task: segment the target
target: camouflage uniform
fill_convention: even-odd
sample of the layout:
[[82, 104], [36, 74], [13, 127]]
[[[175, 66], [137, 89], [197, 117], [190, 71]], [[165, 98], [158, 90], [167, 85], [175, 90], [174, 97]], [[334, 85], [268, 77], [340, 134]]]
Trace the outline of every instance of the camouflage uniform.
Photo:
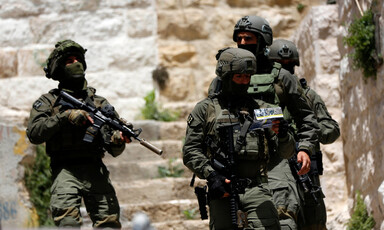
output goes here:
[[[109, 173], [102, 161], [106, 149], [113, 157], [121, 154], [125, 147], [125, 143], [114, 143], [110, 141], [114, 131], [104, 125], [91, 144], [83, 141], [87, 126], [76, 126], [69, 121], [68, 110], [62, 109], [62, 105], [56, 103], [60, 90], [64, 90], [81, 100], [100, 109], [109, 104], [106, 99], [95, 94], [96, 90], [86, 86], [86, 81], [80, 77], [78, 82], [79, 89], [74, 82], [74, 88], [68, 89], [69, 83], [64, 81], [63, 72], [61, 76], [48, 74], [53, 72], [50, 64], [46, 70], [48, 76], [60, 81], [59, 87], [43, 95], [33, 104], [27, 129], [27, 135], [32, 144], [39, 144], [46, 143], [46, 151], [51, 160], [52, 179], [50, 207], [55, 224], [60, 227], [79, 227], [83, 221], [80, 212], [81, 201], [83, 200], [94, 227], [100, 227], [122, 228], [119, 220], [120, 210], [118, 201], [113, 187], [109, 178]], [[81, 46], [69, 40], [57, 44], [52, 56], [48, 63], [58, 62], [57, 66], [63, 66], [62, 61], [69, 55], [80, 56], [85, 53]], [[81, 61], [85, 67], [85, 60], [80, 57]]]
[[[248, 213], [248, 227], [243, 229], [280, 229], [277, 213], [271, 198], [270, 191], [268, 187], [266, 175], [266, 166], [269, 156], [273, 152], [278, 152], [281, 156], [286, 158], [292, 155], [294, 148], [291, 135], [279, 138], [269, 129], [255, 131], [247, 131], [245, 144], [237, 155], [236, 162], [237, 176], [241, 178], [246, 178], [250, 180], [244, 194], [239, 194], [238, 209]], [[219, 72], [218, 76], [223, 79], [223, 91], [213, 96], [207, 98], [197, 104], [189, 116], [185, 143], [183, 149], [183, 156], [184, 164], [200, 178], [208, 180], [208, 185], [211, 175], [219, 173], [213, 167], [211, 161], [214, 156], [211, 148], [205, 144], [207, 138], [211, 137], [218, 142], [222, 140], [218, 133], [217, 128], [224, 123], [235, 123], [239, 122], [239, 126], [234, 127], [234, 133], [239, 135], [240, 130], [245, 124], [240, 115], [247, 112], [253, 117], [253, 110], [261, 107], [257, 102], [246, 94], [247, 86], [246, 86], [244, 95], [231, 95], [224, 93], [225, 83], [232, 80], [225, 79]], [[230, 211], [230, 197], [222, 198], [210, 199], [209, 205], [210, 209], [210, 229], [232, 229]], [[223, 54], [227, 52], [238, 52], [239, 58], [242, 55], [250, 55], [254, 58], [252, 54], [246, 50], [233, 48], [223, 52], [218, 61], [218, 69], [222, 60], [225, 65], [232, 65], [232, 63], [220, 59]]]
[[[314, 186], [321, 187], [319, 175], [323, 174], [322, 154], [320, 148], [320, 143], [325, 144], [333, 143], [340, 135], [340, 130], [338, 124], [331, 116], [328, 112], [324, 102], [316, 92], [307, 86], [305, 90], [307, 96], [311, 102], [314, 113], [315, 112], [320, 128], [320, 132], [318, 133], [319, 141], [315, 147], [316, 152], [311, 158], [312, 163], [310, 172], [308, 174]], [[327, 218], [326, 209], [324, 201], [325, 197], [321, 190], [315, 194], [318, 202], [317, 204], [311, 194], [301, 192], [303, 200], [299, 217], [299, 228], [305, 230], [322, 230], [326, 229], [326, 222]], [[302, 82], [305, 79], [301, 79]]]
[[[257, 16], [245, 16], [239, 20], [235, 26], [233, 36], [233, 41], [237, 41], [236, 37], [238, 32], [245, 31], [254, 33], [257, 37], [258, 45], [238, 45], [239, 48], [243, 48], [253, 52], [256, 56], [258, 69], [256, 74], [251, 77], [251, 85], [248, 91], [255, 100], [261, 100], [270, 104], [281, 107], [292, 115], [297, 123], [299, 143], [298, 144], [298, 151], [304, 151], [311, 155], [317, 139], [317, 132], [318, 126], [313, 112], [301, 86], [297, 78], [288, 71], [282, 68], [279, 63], [271, 63], [266, 55], [266, 46], [272, 44], [272, 30], [266, 20]], [[300, 200], [295, 180], [291, 172], [289, 165], [288, 160], [276, 155], [272, 155], [268, 165], [268, 182], [273, 196], [273, 200], [277, 208], [282, 229], [297, 229], [296, 222], [300, 204]], [[212, 82], [208, 94], [214, 95], [218, 79], [216, 77]]]
[[[322, 155], [320, 148], [320, 143], [325, 144], [333, 143], [340, 135], [340, 130], [337, 122], [332, 118], [328, 112], [324, 102], [318, 94], [307, 86], [305, 79], [299, 79], [310, 104], [311, 108], [314, 112], [316, 116], [318, 124], [320, 128], [318, 132], [318, 140], [315, 144], [315, 151], [311, 157], [311, 169], [308, 174], [315, 188], [321, 188], [319, 175], [323, 174]], [[326, 229], [326, 210], [324, 202], [324, 195], [320, 189], [315, 193], [318, 203], [316, 203], [311, 193], [304, 193], [303, 187], [299, 185], [298, 189], [302, 200], [300, 208], [300, 213], [298, 219], [298, 228], [301, 229], [321, 230]], [[277, 39], [269, 49], [269, 58], [273, 61], [277, 61], [286, 60], [283, 66], [293, 74], [294, 74], [294, 67], [300, 65], [299, 54], [295, 45], [293, 42], [282, 39]]]

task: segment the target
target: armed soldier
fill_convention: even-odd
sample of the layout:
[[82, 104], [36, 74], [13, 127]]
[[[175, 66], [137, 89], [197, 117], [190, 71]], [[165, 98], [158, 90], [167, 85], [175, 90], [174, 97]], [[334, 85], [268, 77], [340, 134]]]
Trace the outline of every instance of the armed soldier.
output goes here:
[[277, 121], [272, 128], [251, 128], [254, 122], [255, 110], [262, 106], [247, 93], [251, 75], [256, 72], [256, 60], [254, 55], [245, 49], [227, 48], [218, 52], [217, 59], [216, 73], [220, 81], [216, 93], [198, 103], [189, 116], [185, 143], [183, 149], [183, 163], [200, 178], [207, 180], [209, 188], [208, 192], [210, 217], [210, 229], [280, 229], [277, 212], [272, 201], [267, 182], [267, 162], [270, 155], [279, 153], [282, 157], [287, 158], [291, 156], [295, 147], [292, 137], [287, 128], [281, 127]]
[[[304, 96], [304, 91], [295, 77], [288, 71], [281, 67], [280, 63], [271, 63], [265, 53], [267, 45], [272, 45], [273, 34], [268, 22], [263, 18], [256, 16], [245, 16], [236, 23], [233, 34], [233, 41], [237, 43], [238, 47], [251, 51], [256, 56], [257, 60], [258, 69], [256, 74], [252, 75], [250, 85], [248, 92], [255, 100], [261, 100], [273, 105], [278, 105], [291, 113], [296, 122], [298, 129], [298, 149], [297, 160], [302, 166], [298, 173], [302, 176], [309, 171], [311, 163], [309, 156], [312, 154], [314, 145], [317, 139], [317, 134], [318, 126], [313, 112], [310, 107], [308, 99]], [[296, 229], [296, 222], [299, 204], [298, 193], [295, 184], [294, 179], [291, 174], [288, 161], [277, 156], [271, 156], [268, 168], [268, 177], [271, 189], [274, 195], [274, 201], [277, 207], [280, 219], [282, 228]], [[215, 78], [211, 84], [208, 94], [214, 94], [219, 79]]]
[[[305, 95], [309, 98], [311, 107], [315, 113], [320, 130], [318, 133], [319, 140], [315, 146], [315, 152], [311, 157], [311, 168], [308, 174], [309, 177], [315, 187], [321, 188], [319, 175], [323, 175], [322, 153], [320, 149], [320, 143], [325, 144], [333, 143], [340, 135], [340, 131], [338, 123], [329, 114], [324, 102], [316, 92], [308, 86], [305, 79], [301, 78], [300, 80], [301, 84], [305, 91]], [[300, 229], [317, 230], [321, 230], [326, 229], [326, 210], [324, 202], [325, 197], [320, 188], [315, 194], [304, 193], [300, 193], [303, 197], [303, 201], [301, 206], [300, 215], [298, 220]], [[277, 39], [269, 48], [269, 59], [274, 62], [278, 62], [282, 64], [282, 67], [294, 74], [295, 66], [300, 66], [299, 55], [297, 48], [293, 42], [282, 39]], [[299, 188], [302, 192], [303, 187], [299, 186]]]
[[46, 143], [46, 152], [50, 157], [53, 183], [51, 189], [51, 200], [50, 204], [53, 218], [56, 225], [60, 227], [80, 227], [82, 220], [80, 209], [82, 198], [95, 228], [122, 228], [119, 220], [120, 210], [119, 204], [109, 177], [109, 173], [102, 161], [105, 150], [115, 157], [121, 154], [125, 148], [125, 143], [129, 143], [130, 139], [117, 130], [113, 130], [106, 125], [102, 126], [100, 132], [96, 133], [92, 143], [83, 141], [83, 137], [90, 130], [86, 129], [94, 122], [88, 112], [78, 109], [67, 109], [57, 103], [60, 91], [64, 91], [78, 99], [99, 108], [103, 108], [109, 104], [106, 99], [95, 94], [96, 90], [88, 86], [85, 77], [86, 63], [84, 55], [86, 50], [77, 43], [71, 40], [63, 40], [56, 44], [47, 61], [46, 77], [59, 81], [58, 89], [54, 89], [43, 95], [33, 104], [27, 129], [28, 139], [34, 144]]

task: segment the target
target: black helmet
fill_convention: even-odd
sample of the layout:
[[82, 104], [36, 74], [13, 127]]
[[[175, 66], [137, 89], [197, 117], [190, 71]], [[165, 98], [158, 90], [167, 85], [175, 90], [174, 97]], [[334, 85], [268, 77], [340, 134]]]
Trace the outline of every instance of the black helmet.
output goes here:
[[60, 80], [62, 77], [66, 58], [73, 55], [77, 57], [80, 63], [82, 63], [84, 71], [86, 70], [86, 64], [84, 55], [86, 51], [82, 46], [75, 42], [71, 40], [63, 40], [56, 43], [55, 48], [51, 53], [47, 61], [47, 66], [44, 70], [47, 78], [51, 78], [54, 80]]
[[269, 48], [269, 52], [268, 56], [269, 60], [273, 61], [280, 62], [280, 60], [288, 60], [293, 64], [297, 66], [300, 66], [299, 54], [296, 46], [293, 42], [283, 39], [275, 39], [272, 44]]
[[272, 30], [267, 20], [261, 17], [257, 16], [245, 16], [239, 20], [236, 24], [234, 28], [233, 37], [233, 41], [237, 43], [237, 33], [242, 31], [246, 31], [255, 33], [257, 35], [262, 38], [262, 44], [261, 48], [268, 46], [272, 44], [273, 36]]
[[226, 48], [220, 50], [216, 56], [217, 61], [216, 72], [217, 76], [222, 80], [234, 74], [247, 73], [251, 74], [251, 75], [256, 73], [256, 58], [251, 52], [244, 49], [236, 48]]

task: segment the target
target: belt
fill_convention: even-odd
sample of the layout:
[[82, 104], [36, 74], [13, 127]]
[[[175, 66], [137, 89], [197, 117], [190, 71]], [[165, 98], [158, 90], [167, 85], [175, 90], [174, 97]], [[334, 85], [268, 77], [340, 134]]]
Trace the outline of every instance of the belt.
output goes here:
[[54, 157], [52, 158], [51, 159], [51, 165], [52, 169], [54, 167], [71, 166], [80, 165], [97, 164], [102, 163], [102, 159], [99, 157], [75, 157], [71, 158], [57, 157], [59, 158]]
[[249, 183], [247, 187], [250, 188], [261, 185], [263, 183], [268, 183], [268, 177], [266, 176], [258, 176], [260, 177], [251, 178], [247, 178], [249, 181]]

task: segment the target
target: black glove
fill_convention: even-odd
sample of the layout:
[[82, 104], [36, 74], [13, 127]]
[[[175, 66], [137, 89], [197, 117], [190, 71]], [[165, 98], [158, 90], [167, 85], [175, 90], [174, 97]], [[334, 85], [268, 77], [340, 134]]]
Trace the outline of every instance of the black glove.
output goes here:
[[277, 136], [280, 138], [286, 137], [288, 133], [288, 127], [289, 129], [288, 123], [287, 121], [283, 119], [284, 120], [280, 120], [279, 127], [279, 131]]
[[228, 192], [229, 190], [229, 185], [225, 183], [225, 181], [226, 177], [217, 173], [214, 171], [209, 175], [207, 179], [208, 181], [208, 186], [209, 188], [208, 193], [210, 198], [213, 199], [219, 199], [223, 197], [224, 193]]

